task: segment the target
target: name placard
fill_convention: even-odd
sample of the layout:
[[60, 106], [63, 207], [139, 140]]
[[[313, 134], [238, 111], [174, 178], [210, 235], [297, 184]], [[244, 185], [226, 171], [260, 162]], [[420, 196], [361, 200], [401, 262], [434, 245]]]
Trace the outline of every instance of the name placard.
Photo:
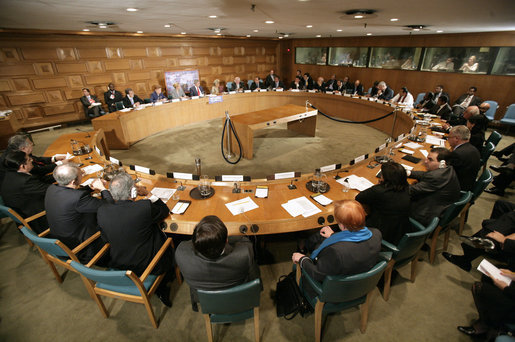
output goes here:
[[114, 164], [121, 166], [122, 164], [119, 160], [113, 157], [109, 157], [109, 161]]
[[209, 99], [209, 104], [217, 103], [222, 102], [223, 102], [223, 98], [220, 94], [220, 96], [210, 96]]
[[198, 96], [192, 96], [191, 98], [192, 100], [201, 98]]
[[236, 94], [236, 91], [229, 91], [229, 94]]
[[386, 149], [387, 143], [385, 143], [381, 145], [377, 148], [376, 147], [375, 153], [376, 153], [384, 149], [385, 147]]
[[295, 172], [285, 172], [281, 173], [278, 173], [274, 174], [274, 177], [277, 181], [277, 179], [281, 179], [294, 178], [295, 176]]
[[333, 165], [329, 165], [321, 167], [320, 166], [320, 171], [323, 172], [333, 171], [334, 170], [339, 169], [341, 168], [341, 164], [331, 164]]
[[259, 92], [267, 92], [267, 89], [260, 89]]
[[172, 99], [171, 102], [174, 103], [182, 101], [179, 99]]
[[275, 91], [278, 92], [282, 92], [283, 90], [283, 88], [276, 88]]
[[97, 154], [101, 156], [102, 156], [101, 150], [95, 145], [94, 148]]
[[351, 165], [353, 165], [362, 161], [368, 158], [368, 154], [364, 154], [366, 155], [362, 155], [356, 158], [349, 163]]
[[151, 175], [155, 175], [155, 171], [148, 168], [136, 165], [129, 165], [129, 168], [134, 171], [143, 173]]
[[251, 93], [251, 90], [244, 90], [244, 93]]

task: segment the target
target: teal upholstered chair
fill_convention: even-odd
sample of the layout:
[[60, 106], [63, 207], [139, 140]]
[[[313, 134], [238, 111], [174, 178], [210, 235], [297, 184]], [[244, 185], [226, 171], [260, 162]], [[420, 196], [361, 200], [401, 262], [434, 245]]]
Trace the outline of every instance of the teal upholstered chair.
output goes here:
[[259, 278], [254, 280], [228, 289], [207, 291], [203, 290], [197, 290], [201, 310], [205, 320], [206, 329], [209, 342], [213, 342], [211, 323], [226, 323], [245, 320], [254, 317], [254, 327], [255, 341], [259, 342], [259, 314], [261, 283]]
[[475, 201], [483, 192], [492, 181], [493, 177], [491, 171], [487, 169], [484, 169], [480, 177], [476, 181], [472, 189], [472, 197], [470, 201], [466, 205], [460, 216], [460, 223], [459, 227], [458, 234], [461, 235], [465, 224], [468, 211], [470, 207]]
[[[31, 230], [32, 229], [29, 223], [41, 217], [46, 215], [46, 210], [39, 213], [26, 218], [24, 218], [14, 210], [4, 205], [3, 200], [1, 200], [0, 209], [0, 217], [7, 217], [12, 219], [19, 228], [24, 226]], [[28, 239], [26, 238], [28, 243], [32, 248], [33, 243]], [[44, 232], [42, 236], [48, 234], [48, 230]]]
[[496, 131], [494, 129], [486, 141], [485, 144], [486, 145], [491, 142], [494, 146], [497, 146], [499, 142], [502, 138], [502, 135]]
[[145, 98], [144, 101], [145, 104], [147, 104], [151, 103], [151, 99], [149, 98]]
[[228, 92], [229, 92], [232, 87], [233, 82], [227, 82], [226, 84], [226, 88]]
[[435, 217], [426, 228], [417, 221], [411, 218], [410, 219], [412, 226], [415, 230], [414, 232], [406, 233], [401, 239], [397, 245], [393, 245], [393, 244], [384, 240], [382, 242], [383, 247], [388, 251], [392, 252], [392, 258], [389, 262], [385, 271], [383, 298], [388, 302], [390, 289], [391, 277], [393, 270], [402, 267], [411, 262], [411, 282], [415, 282], [416, 272], [416, 268], [418, 261], [418, 255], [421, 248], [430, 234], [434, 231], [438, 224], [439, 218]]
[[509, 128], [513, 125], [515, 125], [515, 104], [510, 104], [507, 108], [505, 113], [503, 117], [500, 121], [501, 123], [509, 125], [508, 126], [508, 131], [509, 133]]
[[485, 116], [491, 121], [495, 119], [495, 115], [498, 107], [498, 103], [495, 101], [487, 100], [489, 101], [483, 101], [485, 102], [489, 104], [490, 104], [490, 108], [485, 112]]
[[480, 163], [483, 167], [483, 169], [486, 168], [486, 165], [489, 158], [494, 151], [495, 149], [495, 145], [491, 142], [487, 142], [483, 147], [480, 153]]
[[[368, 271], [363, 273], [347, 276], [326, 276], [323, 282], [320, 283], [309, 276], [305, 271], [301, 269], [302, 274], [299, 284], [301, 290], [306, 298], [315, 309], [315, 340], [318, 342], [321, 340], [322, 314], [326, 313], [331, 313], [338, 312], [353, 307], [361, 305], [361, 317], [360, 332], [365, 333], [368, 317], [368, 313], [371, 296], [372, 291], [376, 288], [378, 282], [386, 268], [387, 263], [391, 256], [391, 253], [382, 252], [380, 261]], [[304, 281], [310, 285], [316, 294], [315, 298], [310, 298], [303, 288]], [[298, 271], [299, 267], [294, 266]]]
[[79, 261], [77, 255], [81, 251], [100, 236], [100, 232], [96, 233], [72, 250], [71, 250], [59, 240], [44, 237], [41, 235], [49, 232], [47, 230], [39, 235], [26, 227], [22, 226], [20, 229], [24, 236], [36, 246], [43, 259], [49, 266], [56, 279], [60, 283], [62, 283], [63, 279], [62, 275], [57, 271], [56, 264], [68, 270], [75, 272], [77, 271], [70, 266], [69, 261]]
[[[170, 246], [172, 239], [168, 238], [140, 277], [129, 270], [99, 270], [87, 267], [76, 261], [70, 263], [72, 267], [84, 277], [83, 279], [92, 297], [97, 304], [102, 314], [106, 318], [110, 316], [100, 296], [106, 296], [142, 304], [145, 306], [153, 327], [157, 329], [158, 325], [152, 307], [150, 303], [150, 299], [163, 279], [165, 274], [157, 275], [149, 274], [153, 269], [161, 258], [166, 250]], [[103, 249], [107, 250], [108, 243]]]
[[435, 257], [437, 240], [440, 233], [445, 233], [443, 250], [446, 251], [447, 250], [450, 232], [451, 225], [464, 209], [467, 203], [469, 203], [472, 198], [472, 192], [468, 191], [467, 192], [461, 191], [461, 198], [456, 202], [451, 205], [445, 210], [441, 216], [439, 225], [435, 230], [433, 234], [431, 239], [430, 254], [430, 263], [433, 264]]
[[247, 89], [251, 90], [250, 89], [250, 88], [254, 82], [253, 80], [248, 80], [247, 83]]
[[115, 103], [117, 111], [118, 110], [120, 110], [125, 108], [123, 104], [123, 101], [119, 101]]
[[416, 98], [414, 104], [415, 105], [416, 105], [420, 104], [423, 100], [426, 93], [424, 91], [423, 93], [419, 93]]

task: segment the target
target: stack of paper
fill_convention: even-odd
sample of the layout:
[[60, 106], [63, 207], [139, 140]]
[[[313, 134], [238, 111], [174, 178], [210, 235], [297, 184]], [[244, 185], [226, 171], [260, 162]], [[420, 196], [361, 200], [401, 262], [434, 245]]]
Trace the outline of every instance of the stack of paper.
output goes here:
[[409, 143], [404, 143], [404, 147], [405, 146], [409, 148], [416, 149], [423, 147], [423, 145], [418, 144], [414, 142], [407, 142]]
[[303, 197], [296, 198], [288, 201], [288, 202], [281, 205], [292, 217], [295, 217], [301, 215], [304, 217], [309, 217], [322, 211], [315, 205], [306, 197], [302, 196]]
[[342, 184], [346, 181], [351, 189], [355, 189], [359, 191], [363, 191], [373, 186], [374, 184], [367, 179], [366, 178], [354, 175], [350, 175], [347, 177], [341, 178], [336, 181], [341, 184]]
[[259, 207], [250, 197], [248, 197], [229, 203], [224, 204], [233, 215], [237, 215], [242, 213], [248, 211], [255, 209]]
[[89, 165], [82, 168], [83, 171], [85, 175], [93, 174], [94, 173], [99, 171], [103, 171], [104, 167], [98, 164], [92, 164], [94, 165]]
[[313, 199], [320, 204], [324, 206], [331, 204], [333, 201], [329, 198], [322, 194], [317, 194], [319, 195], [312, 196]]
[[510, 285], [512, 280], [511, 278], [501, 274], [501, 273], [500, 269], [495, 266], [485, 259], [483, 259], [481, 263], [479, 265], [477, 269], [484, 274], [506, 283]]
[[176, 191], [176, 189], [156, 187], [152, 189], [151, 193], [156, 196], [163, 200], [163, 202], [167, 202], [172, 196]]
[[445, 147], [445, 140], [439, 138], [433, 135], [427, 135], [426, 138], [426, 143], [433, 145], [444, 147]]

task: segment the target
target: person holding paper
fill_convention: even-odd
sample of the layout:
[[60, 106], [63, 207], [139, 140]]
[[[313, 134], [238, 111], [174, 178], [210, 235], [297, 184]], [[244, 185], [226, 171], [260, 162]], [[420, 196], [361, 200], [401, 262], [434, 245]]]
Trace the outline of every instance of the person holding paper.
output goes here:
[[383, 239], [396, 245], [404, 235], [411, 230], [409, 219], [410, 204], [409, 187], [407, 179], [406, 171], [403, 166], [395, 162], [388, 162], [381, 165], [381, 177], [378, 184], [359, 193], [355, 199], [363, 205], [367, 210], [366, 226], [378, 228], [381, 232]]
[[417, 183], [410, 185], [409, 190], [411, 201], [411, 205], [410, 216], [422, 224], [427, 226], [434, 217], [439, 217], [447, 207], [458, 200], [460, 196], [460, 188], [459, 181], [453, 168], [450, 166], [451, 152], [444, 148], [432, 148], [424, 162], [427, 171], [407, 171], [409, 177], [418, 180]]
[[109, 90], [104, 93], [104, 98], [105, 102], [108, 107], [109, 112], [113, 112], [117, 111], [116, 105], [116, 101], [117, 102], [123, 101], [123, 97], [122, 93], [116, 90], [114, 85], [115, 84], [111, 83], [108, 85], [108, 89]]
[[95, 104], [100, 102], [97, 96], [90, 94], [90, 90], [87, 88], [82, 88], [83, 95], [80, 99], [80, 100], [83, 105], [86, 117], [88, 118], [92, 118], [97, 117], [105, 113], [102, 109], [101, 105], [97, 105]]
[[260, 277], [259, 268], [254, 256], [253, 245], [247, 237], [237, 236], [228, 237], [228, 231], [223, 222], [216, 216], [211, 215], [205, 217], [195, 226], [191, 240], [181, 242], [177, 248], [175, 255], [177, 263], [184, 277], [190, 288], [191, 303], [194, 311], [198, 311], [197, 289], [206, 290], [213, 290], [224, 289], [239, 285]]
[[[114, 203], [105, 203], [97, 210], [97, 218], [103, 241], [110, 244], [109, 253], [110, 258], [109, 267], [121, 270], [130, 270], [140, 276], [160, 249], [167, 238], [160, 228], [159, 223], [170, 215], [169, 209], [165, 203], [155, 196], [142, 200], [134, 201], [136, 195], [147, 195], [148, 193], [145, 188], [135, 186], [134, 181], [128, 173], [120, 173], [111, 180], [109, 187]], [[169, 248], [154, 268], [151, 273], [157, 275], [167, 272], [156, 292], [157, 295], [164, 305], [171, 307], [170, 293], [167, 283], [174, 279], [172, 269], [173, 263], [173, 250]]]
[[[114, 203], [111, 193], [107, 190], [102, 180], [96, 179], [88, 186], [81, 186], [82, 178], [82, 171], [78, 166], [68, 163], [56, 167], [53, 172], [54, 177], [58, 183], [49, 186], [46, 192], [45, 199], [45, 204], [46, 214], [50, 227], [50, 231], [51, 237], [58, 239], [71, 249], [74, 248], [99, 230], [96, 216], [98, 208], [105, 203]], [[78, 255], [81, 260], [88, 261], [102, 246], [98, 244], [92, 244]], [[101, 198], [90, 196], [93, 190], [101, 191]]]
[[166, 96], [162, 93], [162, 89], [160, 85], [155, 85], [154, 88], [154, 92], [152, 93], [150, 98], [152, 103], [166, 101]]
[[[364, 209], [360, 203], [354, 200], [334, 201], [334, 216], [338, 225], [334, 228], [327, 226], [322, 228], [318, 234], [313, 235], [306, 240], [305, 247], [311, 253], [309, 257], [296, 251], [292, 256], [292, 261], [297, 264], [318, 282], [322, 282], [326, 275], [350, 275], [365, 272], [370, 269], [377, 263], [381, 245], [382, 236], [380, 230], [365, 227], [366, 214]], [[309, 293], [313, 293], [311, 288], [305, 288]], [[307, 282], [303, 282], [304, 286], [308, 286]]]
[[123, 100], [123, 104], [125, 108], [130, 108], [137, 107], [144, 103], [142, 99], [137, 96], [131, 88], [129, 88], [125, 90], [126, 96]]

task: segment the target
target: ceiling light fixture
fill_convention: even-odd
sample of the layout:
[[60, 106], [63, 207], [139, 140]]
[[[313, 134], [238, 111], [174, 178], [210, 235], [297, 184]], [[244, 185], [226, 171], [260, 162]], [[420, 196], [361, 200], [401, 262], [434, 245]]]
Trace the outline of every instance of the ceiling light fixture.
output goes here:
[[391, 22], [395, 22], [399, 20], [398, 18], [391, 18], [390, 20]]
[[283, 36], [280, 36], [277, 38], [282, 39], [283, 39]]
[[335, 30], [338, 32], [342, 32], [344, 30], [340, 29]]
[[170, 28], [171, 26], [171, 24], [165, 24], [164, 27], [166, 28]]
[[314, 26], [312, 25], [306, 25], [306, 28], [311, 28]]
[[289, 37], [289, 34], [284, 34], [285, 39], [287, 37]]
[[418, 28], [414, 28], [413, 31], [420, 31], [420, 29]]
[[438, 30], [435, 32], [440, 33], [445, 32], [442, 30]]
[[260, 31], [258, 29], [254, 29], [254, 30], [252, 31], [256, 33]]
[[215, 15], [210, 15], [209, 18], [214, 19], [218, 17]]
[[126, 11], [131, 12], [136, 12], [139, 10], [136, 8], [127, 8]]
[[135, 33], [141, 34], [144, 32], [142, 31], [138, 31]]
[[320, 34], [315, 36], [318, 38], [322, 37], [321, 36]]
[[91, 30], [86, 28], [81, 31], [88, 32]]
[[367, 36], [371, 36], [373, 34], [371, 33], [366, 33]]
[[181, 32], [182, 35], [185, 35], [187, 33], [185, 32]]
[[221, 36], [222, 34], [221, 33], [217, 33], [217, 36]]
[[274, 24], [274, 21], [270, 20], [265, 21], [266, 24]]
[[105, 25], [99, 25], [99, 28], [104, 29], [108, 27]]
[[376, 10], [370, 9], [351, 9], [353, 10], [349, 10], [341, 12], [342, 13], [346, 15], [341, 19], [368, 19], [373, 18], [378, 16], [375, 14]]
[[364, 15], [354, 15], [355, 20], [356, 19], [360, 19], [364, 18]]
[[252, 36], [249, 34], [247, 34], [246, 37], [250, 38]]

